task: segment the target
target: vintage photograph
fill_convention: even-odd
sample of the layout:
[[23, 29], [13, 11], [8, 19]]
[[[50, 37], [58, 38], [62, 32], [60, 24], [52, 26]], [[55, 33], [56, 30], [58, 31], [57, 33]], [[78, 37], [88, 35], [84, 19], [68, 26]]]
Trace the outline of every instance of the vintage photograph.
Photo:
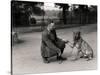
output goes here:
[[97, 68], [97, 5], [93, 5], [77, 4], [64, 3], [42, 2], [30, 1], [12, 0], [11, 3], [11, 71], [12, 75], [34, 74], [47, 73], [62, 72], [77, 71], [92, 70], [96, 70]]

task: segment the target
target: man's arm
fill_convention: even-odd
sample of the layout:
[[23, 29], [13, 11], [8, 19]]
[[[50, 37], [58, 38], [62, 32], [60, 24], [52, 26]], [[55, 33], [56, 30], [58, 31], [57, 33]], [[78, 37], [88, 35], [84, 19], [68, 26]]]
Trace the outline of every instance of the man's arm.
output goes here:
[[47, 47], [48, 47], [52, 50], [56, 50], [57, 52], [61, 52], [59, 48], [55, 46], [55, 45], [49, 38], [48, 34], [45, 32], [42, 34], [42, 40], [46, 43]]
[[68, 40], [64, 40], [58, 37], [57, 38], [56, 30], [54, 30], [54, 32], [56, 39], [61, 41], [65, 43], [66, 43], [70, 42]]

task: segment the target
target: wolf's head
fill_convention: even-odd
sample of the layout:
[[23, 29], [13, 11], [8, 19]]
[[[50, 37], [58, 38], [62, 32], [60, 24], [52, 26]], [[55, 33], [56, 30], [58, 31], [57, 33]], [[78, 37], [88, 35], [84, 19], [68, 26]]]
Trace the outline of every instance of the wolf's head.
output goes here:
[[81, 32], [79, 31], [75, 32], [73, 32], [73, 41], [76, 42], [81, 38]]

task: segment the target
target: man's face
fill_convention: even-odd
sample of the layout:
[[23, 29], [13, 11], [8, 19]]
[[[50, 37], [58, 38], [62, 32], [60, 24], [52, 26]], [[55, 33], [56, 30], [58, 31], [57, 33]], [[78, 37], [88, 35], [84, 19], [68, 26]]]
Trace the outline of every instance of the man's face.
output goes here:
[[54, 30], [55, 28], [55, 24], [53, 23], [52, 22], [49, 26], [50, 31], [51, 30]]

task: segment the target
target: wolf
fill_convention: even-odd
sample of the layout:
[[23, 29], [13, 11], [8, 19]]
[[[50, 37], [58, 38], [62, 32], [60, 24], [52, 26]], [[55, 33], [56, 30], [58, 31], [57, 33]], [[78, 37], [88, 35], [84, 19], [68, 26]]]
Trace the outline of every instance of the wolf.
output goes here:
[[[77, 50], [77, 57], [76, 57], [76, 60], [78, 57], [80, 58], [87, 58], [87, 61], [93, 59], [93, 50], [89, 44], [82, 38], [81, 33], [80, 31], [77, 31], [77, 32], [73, 32], [73, 45], [72, 48], [76, 47], [78, 50]], [[81, 56], [80, 56], [81, 53]], [[80, 57], [79, 57], [80, 56]]]

